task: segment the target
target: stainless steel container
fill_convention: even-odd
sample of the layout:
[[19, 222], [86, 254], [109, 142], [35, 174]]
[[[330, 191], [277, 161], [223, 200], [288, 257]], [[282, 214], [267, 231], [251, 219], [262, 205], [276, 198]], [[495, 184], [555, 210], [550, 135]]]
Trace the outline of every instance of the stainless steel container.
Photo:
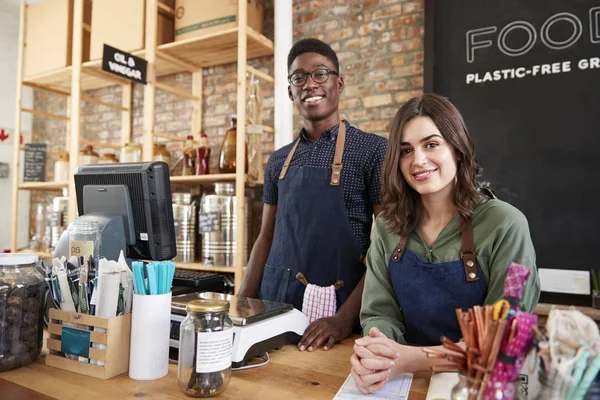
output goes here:
[[177, 262], [191, 262], [195, 261], [196, 232], [197, 204], [190, 193], [173, 193], [172, 196], [173, 217], [175, 226], [177, 255], [173, 260]]
[[63, 232], [68, 225], [69, 218], [68, 217], [68, 197], [64, 196], [59, 197], [54, 197], [48, 211], [47, 220], [48, 218], [48, 226], [50, 229], [50, 247], [49, 251], [53, 252]]
[[[200, 205], [199, 214], [208, 213], [219, 213], [219, 221], [217, 229], [211, 232], [201, 233], [202, 239], [202, 259], [205, 265], [222, 266], [235, 266], [236, 242], [236, 211], [237, 199], [235, 195], [235, 184], [228, 182], [226, 183], [215, 183], [215, 194], [203, 194]], [[247, 262], [250, 250], [249, 233], [251, 226], [251, 204], [250, 199], [247, 195], [245, 198], [245, 237], [244, 264]]]

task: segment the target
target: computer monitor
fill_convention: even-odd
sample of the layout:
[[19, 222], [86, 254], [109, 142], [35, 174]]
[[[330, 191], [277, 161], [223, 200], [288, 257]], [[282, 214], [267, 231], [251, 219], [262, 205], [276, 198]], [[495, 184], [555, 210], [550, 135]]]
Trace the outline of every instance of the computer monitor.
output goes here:
[[92, 215], [115, 215], [123, 217], [126, 243], [126, 257], [130, 259], [159, 260], [170, 260], [176, 256], [175, 231], [173, 217], [169, 169], [168, 164], [164, 162], [139, 162], [135, 163], [103, 164], [80, 166], [74, 176], [79, 216]]

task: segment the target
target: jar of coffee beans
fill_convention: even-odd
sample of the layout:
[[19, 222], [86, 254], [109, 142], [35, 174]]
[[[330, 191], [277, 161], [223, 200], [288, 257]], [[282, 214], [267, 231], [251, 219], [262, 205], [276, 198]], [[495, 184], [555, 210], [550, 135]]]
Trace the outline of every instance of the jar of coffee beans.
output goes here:
[[41, 352], [43, 341], [44, 313], [42, 307], [42, 297], [45, 291], [45, 282], [43, 274], [37, 267], [38, 257], [32, 254], [0, 254], [0, 372], [6, 371], [23, 366], [33, 361]]
[[190, 397], [211, 397], [222, 393], [230, 380], [231, 372], [233, 336], [232, 322], [228, 315], [229, 307], [229, 302], [224, 300], [194, 300], [187, 304], [187, 316], [181, 324], [180, 329], [178, 372], [178, 380], [181, 390]]

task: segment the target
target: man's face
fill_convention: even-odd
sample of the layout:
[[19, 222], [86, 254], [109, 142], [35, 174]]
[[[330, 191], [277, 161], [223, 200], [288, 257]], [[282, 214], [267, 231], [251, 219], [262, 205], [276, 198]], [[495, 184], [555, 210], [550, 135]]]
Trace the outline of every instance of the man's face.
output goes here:
[[[338, 110], [339, 96], [342, 92], [344, 87], [344, 83], [342, 78], [334, 74], [330, 74], [324, 83], [317, 83], [309, 74], [305, 83], [300, 86], [288, 85], [288, 93], [290, 98], [296, 105], [299, 112], [305, 120], [314, 121], [324, 120], [328, 118]], [[316, 70], [330, 70], [334, 72], [338, 72], [331, 61], [325, 56], [315, 53], [305, 53], [298, 56], [292, 64], [290, 69], [289, 74], [314, 72]]]

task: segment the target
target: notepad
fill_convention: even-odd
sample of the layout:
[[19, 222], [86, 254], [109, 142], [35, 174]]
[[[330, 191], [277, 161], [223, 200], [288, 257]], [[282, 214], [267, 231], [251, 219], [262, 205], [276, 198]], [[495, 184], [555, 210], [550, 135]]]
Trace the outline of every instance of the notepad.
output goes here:
[[437, 372], [432, 375], [427, 393], [426, 400], [440, 400], [449, 399], [453, 387], [457, 384], [459, 380], [458, 373], [454, 372]]
[[407, 400], [412, 382], [413, 377], [413, 373], [405, 373], [398, 376], [391, 380], [379, 391], [366, 395], [359, 391], [356, 387], [355, 382], [351, 374], [349, 374], [346, 380], [339, 390], [333, 400], [368, 400], [372, 399], [385, 400]]

